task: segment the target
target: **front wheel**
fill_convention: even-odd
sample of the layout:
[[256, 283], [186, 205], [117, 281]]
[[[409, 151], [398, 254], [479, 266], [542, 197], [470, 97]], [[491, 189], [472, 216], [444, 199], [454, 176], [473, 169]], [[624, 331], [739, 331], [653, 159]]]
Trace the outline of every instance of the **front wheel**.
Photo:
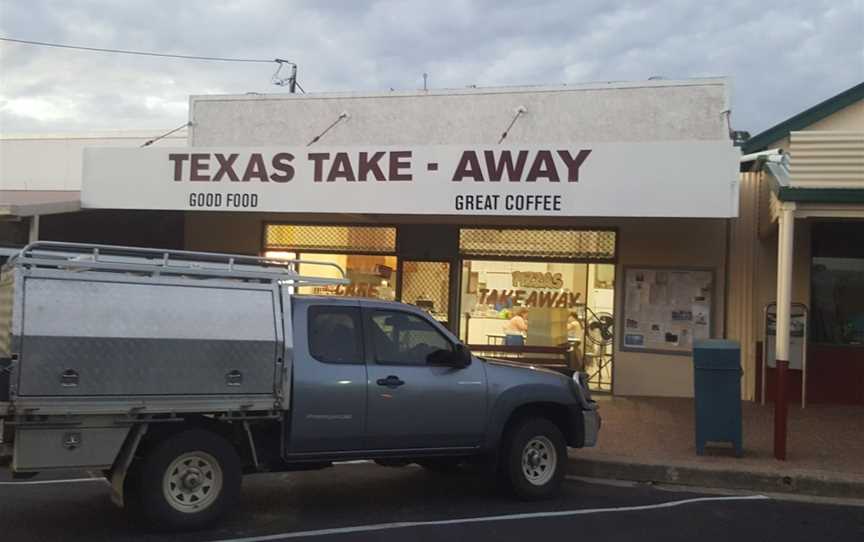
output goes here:
[[553, 497], [559, 492], [564, 475], [567, 458], [564, 437], [557, 426], [546, 418], [527, 418], [519, 422], [506, 433], [501, 452], [500, 476], [507, 487], [519, 498], [526, 500], [538, 500]]
[[131, 513], [148, 527], [158, 530], [181, 530], [202, 528], [220, 518], [235, 504], [239, 497], [242, 477], [240, 461], [234, 448], [222, 437], [205, 430], [191, 429], [174, 435], [155, 445], [133, 465], [127, 487], [129, 495], [126, 506]]

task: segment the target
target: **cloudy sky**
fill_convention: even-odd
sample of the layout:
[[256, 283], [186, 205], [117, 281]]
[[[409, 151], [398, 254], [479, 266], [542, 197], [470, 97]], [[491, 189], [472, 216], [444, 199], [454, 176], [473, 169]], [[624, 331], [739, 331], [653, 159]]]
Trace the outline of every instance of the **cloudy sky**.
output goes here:
[[[864, 80], [864, 0], [660, 0], [656, 1], [572, 0], [299, 1], [277, 0], [0, 0], [0, 36], [94, 47], [144, 50], [179, 54], [293, 60], [300, 65], [300, 83], [308, 92], [421, 88], [424, 71], [432, 88], [567, 83], [727, 75], [733, 78], [733, 127], [755, 133]], [[275, 64], [199, 62], [72, 51], [0, 42], [0, 130], [4, 133], [175, 127], [186, 120], [188, 94], [263, 92], [286, 92], [270, 82]]]

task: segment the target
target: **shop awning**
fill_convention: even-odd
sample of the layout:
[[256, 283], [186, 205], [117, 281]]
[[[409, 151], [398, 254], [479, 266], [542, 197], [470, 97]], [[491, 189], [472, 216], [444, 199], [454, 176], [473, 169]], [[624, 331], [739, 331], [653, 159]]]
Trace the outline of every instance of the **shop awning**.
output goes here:
[[24, 217], [80, 211], [80, 191], [73, 191], [37, 190], [33, 191], [23, 190], [0, 190], [0, 217]]

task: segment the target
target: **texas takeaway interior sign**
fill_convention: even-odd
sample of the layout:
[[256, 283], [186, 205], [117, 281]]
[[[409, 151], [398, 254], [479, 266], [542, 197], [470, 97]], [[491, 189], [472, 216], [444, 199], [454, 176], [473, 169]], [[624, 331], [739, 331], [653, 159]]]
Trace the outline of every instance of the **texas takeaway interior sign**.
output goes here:
[[393, 147], [287, 148], [85, 148], [82, 187], [82, 208], [236, 211], [410, 214], [456, 214], [582, 216], [730, 217], [737, 215], [738, 150], [727, 140], [559, 144], [512, 147], [408, 146]]

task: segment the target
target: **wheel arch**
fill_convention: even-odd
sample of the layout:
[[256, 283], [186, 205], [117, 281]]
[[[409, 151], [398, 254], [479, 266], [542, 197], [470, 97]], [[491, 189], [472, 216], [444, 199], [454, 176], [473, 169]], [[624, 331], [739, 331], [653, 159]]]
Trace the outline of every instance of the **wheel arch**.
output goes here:
[[581, 424], [582, 417], [573, 415], [574, 409], [579, 409], [578, 405], [570, 404], [558, 401], [535, 398], [526, 398], [516, 401], [509, 400], [505, 397], [501, 397], [492, 409], [484, 446], [487, 450], [495, 452], [506, 434], [507, 430], [520, 420], [531, 416], [547, 418], [556, 425], [562, 433], [568, 446], [573, 447], [581, 447], [584, 437], [584, 430]]
[[501, 431], [501, 439], [514, 427], [521, 421], [527, 418], [536, 417], [547, 419], [556, 425], [561, 432], [568, 444], [575, 441], [580, 437], [577, 433], [577, 429], [571, 422], [570, 407], [561, 403], [546, 401], [535, 401], [522, 404], [513, 409], [508, 417]]
[[222, 438], [234, 449], [243, 464], [249, 463], [253, 459], [252, 447], [238, 423], [221, 421], [202, 415], [195, 415], [172, 421], [162, 419], [149, 421], [143, 420], [131, 428], [110, 470], [106, 475], [112, 489], [111, 500], [122, 509], [125, 505], [125, 496], [129, 474], [137, 457], [147, 454], [149, 450], [165, 440], [183, 432], [194, 429], [204, 430]]

